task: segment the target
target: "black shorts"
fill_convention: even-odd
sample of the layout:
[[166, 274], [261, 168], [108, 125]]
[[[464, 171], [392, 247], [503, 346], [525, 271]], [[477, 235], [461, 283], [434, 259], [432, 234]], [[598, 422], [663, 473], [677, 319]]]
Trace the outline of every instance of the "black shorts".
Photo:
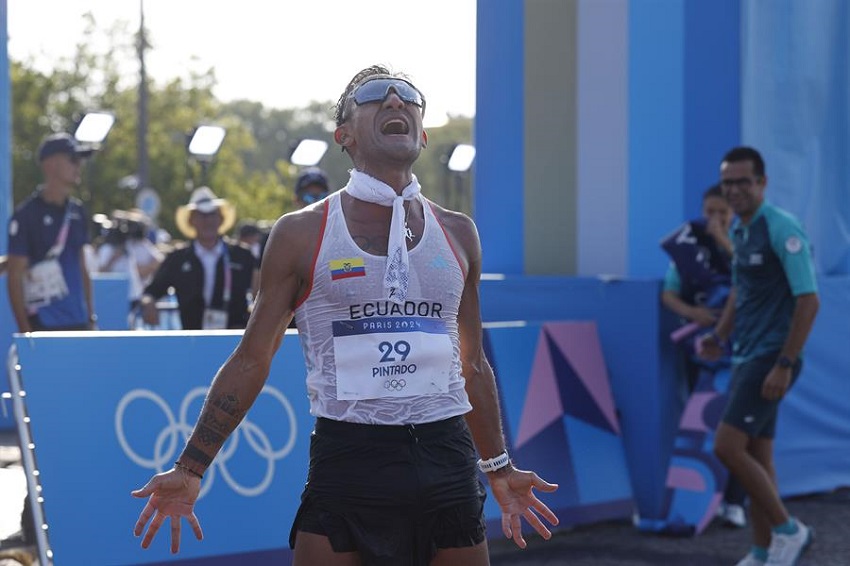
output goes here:
[[[754, 437], [771, 439], [775, 437], [779, 400], [770, 401], [762, 396], [763, 383], [779, 357], [779, 352], [773, 352], [733, 366], [729, 394], [729, 399], [723, 415], [722, 421]], [[789, 390], [795, 383], [802, 369], [802, 360], [798, 359], [792, 369], [792, 378]]]
[[424, 425], [392, 426], [354, 424], [318, 418], [311, 438], [308, 480], [290, 534], [290, 548], [295, 548], [298, 530], [326, 536], [335, 552], [359, 552], [363, 565], [419, 566], [428, 564], [438, 549], [475, 546], [485, 540], [485, 523], [483, 509], [486, 493], [479, 478], [476, 452], [464, 418], [460, 416]]

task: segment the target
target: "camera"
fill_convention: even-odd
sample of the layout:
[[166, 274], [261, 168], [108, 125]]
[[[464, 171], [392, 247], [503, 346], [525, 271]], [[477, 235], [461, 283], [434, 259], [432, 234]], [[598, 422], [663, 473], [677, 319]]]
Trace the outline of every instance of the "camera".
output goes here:
[[127, 242], [133, 240], [141, 240], [145, 238], [148, 227], [148, 223], [143, 215], [129, 211], [121, 211], [115, 210], [109, 218], [102, 215], [96, 215], [101, 217], [94, 220], [99, 224], [103, 243], [115, 246], [122, 246]]

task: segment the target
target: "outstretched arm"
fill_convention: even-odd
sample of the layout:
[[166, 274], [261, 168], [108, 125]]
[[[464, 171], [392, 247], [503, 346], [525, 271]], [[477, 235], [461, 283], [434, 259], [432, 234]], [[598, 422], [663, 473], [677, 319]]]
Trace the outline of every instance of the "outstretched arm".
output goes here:
[[[444, 220], [447, 229], [466, 264], [467, 276], [461, 299], [458, 318], [462, 371], [466, 384], [466, 390], [473, 408], [466, 418], [477, 450], [482, 459], [491, 459], [505, 451], [505, 443], [501, 423], [501, 416], [494, 373], [484, 353], [478, 289], [481, 271], [481, 250], [477, 232], [471, 220], [462, 215], [447, 212]], [[501, 507], [503, 533], [521, 548], [527, 547], [522, 532], [521, 517], [525, 519], [545, 539], [551, 538], [551, 532], [541, 520], [541, 516], [553, 526], [558, 524], [557, 516], [534, 495], [533, 489], [549, 492], [555, 491], [558, 486], [544, 481], [535, 472], [516, 469], [511, 463], [503, 468], [486, 474], [494, 496]]]
[[150, 497], [135, 526], [134, 535], [141, 536], [147, 522], [151, 522], [141, 544], [147, 549], [166, 517], [171, 517], [172, 540], [171, 550], [176, 553], [180, 547], [180, 517], [186, 517], [197, 538], [202, 538], [200, 525], [194, 513], [194, 504], [199, 494], [201, 478], [229, 436], [239, 424], [260, 392], [267, 378], [271, 363], [293, 314], [294, 305], [309, 274], [309, 262], [304, 258], [312, 256], [313, 237], [319, 224], [313, 221], [314, 213], [298, 211], [279, 220], [272, 231], [262, 269], [261, 281], [254, 309], [240, 343], [216, 374], [192, 433], [174, 469], [154, 476], [144, 487], [131, 493], [136, 497]]

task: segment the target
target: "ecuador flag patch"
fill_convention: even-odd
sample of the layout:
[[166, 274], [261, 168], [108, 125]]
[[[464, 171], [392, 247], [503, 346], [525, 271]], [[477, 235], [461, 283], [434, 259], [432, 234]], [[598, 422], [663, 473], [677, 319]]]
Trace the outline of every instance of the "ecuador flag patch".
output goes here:
[[333, 281], [354, 277], [361, 277], [366, 275], [364, 259], [361, 257], [356, 258], [349, 258], [333, 260], [328, 261], [331, 275]]

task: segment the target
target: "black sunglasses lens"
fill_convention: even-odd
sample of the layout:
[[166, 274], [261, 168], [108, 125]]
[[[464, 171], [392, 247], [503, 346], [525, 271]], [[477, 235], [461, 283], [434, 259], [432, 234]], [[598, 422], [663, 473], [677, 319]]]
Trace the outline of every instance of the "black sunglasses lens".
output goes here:
[[351, 94], [354, 100], [358, 105], [366, 103], [383, 101], [387, 97], [391, 87], [404, 102], [416, 105], [422, 108], [423, 104], [422, 97], [418, 90], [407, 82], [396, 79], [377, 79], [364, 83]]

